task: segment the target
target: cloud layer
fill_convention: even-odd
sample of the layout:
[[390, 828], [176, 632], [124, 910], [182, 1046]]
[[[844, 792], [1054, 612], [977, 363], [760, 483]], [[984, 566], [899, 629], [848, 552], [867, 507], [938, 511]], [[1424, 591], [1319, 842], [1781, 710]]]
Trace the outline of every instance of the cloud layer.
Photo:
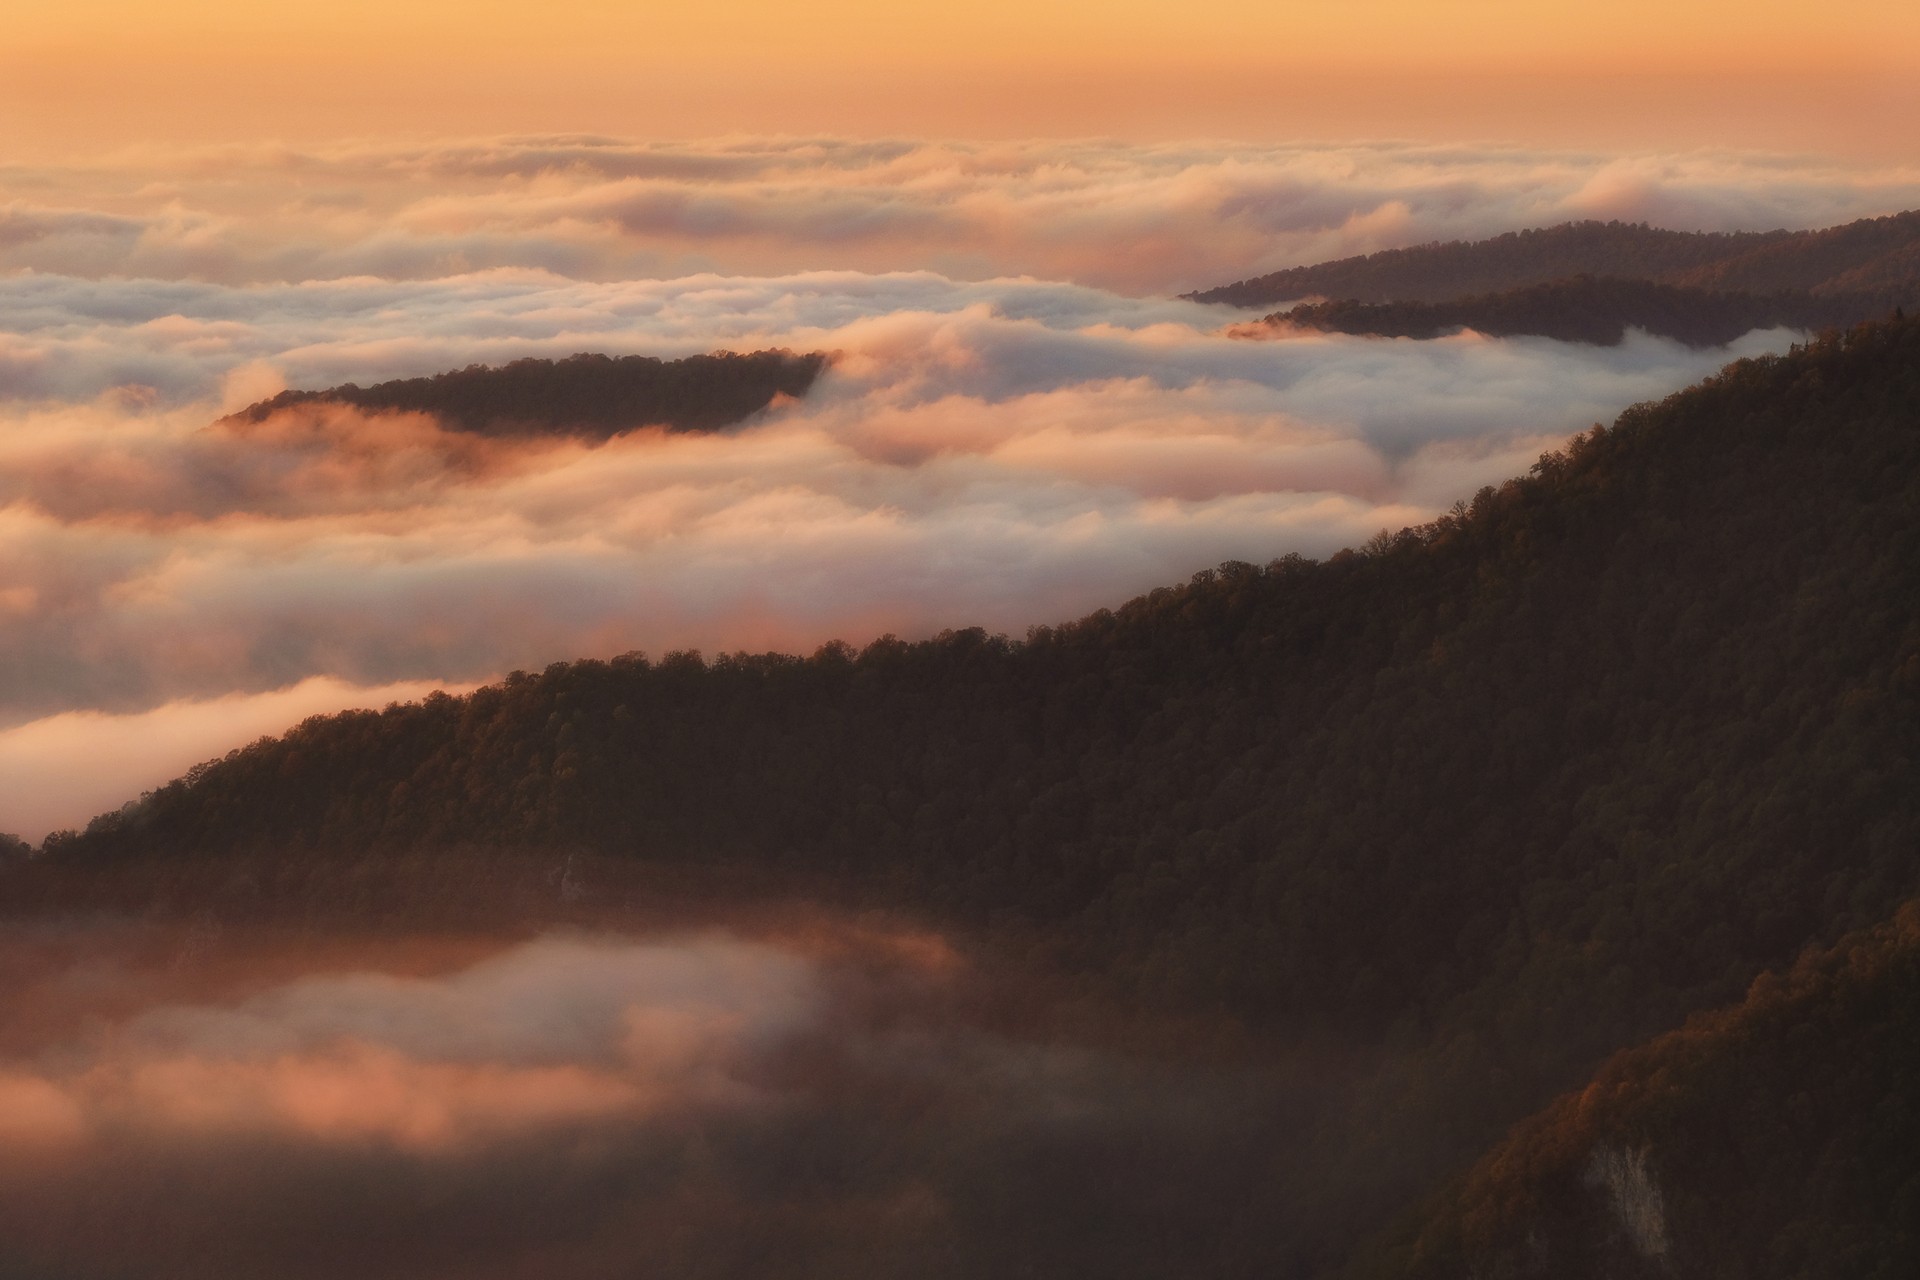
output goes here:
[[[814, 393], [738, 433], [687, 437], [640, 431], [607, 444], [474, 442], [421, 419], [295, 414], [244, 434], [206, 427], [211, 401], [147, 408], [114, 399], [22, 410], [0, 444], [1, 635], [0, 714], [16, 722], [75, 709], [137, 711], [174, 699], [263, 691], [316, 675], [362, 684], [479, 679], [512, 666], [625, 648], [810, 646], [831, 638], [979, 623], [1012, 629], [1094, 607], [1222, 559], [1325, 552], [1414, 520], [1522, 467], [1550, 440], [1706, 374], [1727, 357], [1642, 338], [1611, 349], [1463, 337], [1422, 344], [1319, 336], [1255, 343], [1221, 337], [1210, 310], [1176, 302], [1136, 302], [1072, 285], [839, 275], [604, 285], [486, 277], [422, 284], [200, 290], [183, 330], [220, 317], [235, 331], [215, 346], [170, 347], [172, 385], [201, 396], [278, 358], [299, 383], [583, 347], [672, 350], [777, 344], [839, 353]], [[121, 323], [46, 342], [47, 363], [116, 369], [115, 354], [148, 342], [145, 312], [129, 307]], [[1781, 346], [1789, 334], [1755, 335], [1746, 350]]]
[[[216, 151], [9, 173], [14, 198], [1, 214], [0, 330], [0, 766], [0, 829], [37, 835], [164, 777], [207, 726], [230, 714], [233, 744], [257, 734], [278, 690], [325, 690], [338, 706], [594, 653], [782, 647], [979, 624], [1009, 631], [1086, 612], [1221, 560], [1324, 553], [1414, 521], [1518, 470], [1564, 435], [1795, 335], [1754, 333], [1727, 351], [1693, 352], [1639, 336], [1612, 350], [1463, 336], [1423, 344], [1308, 335], [1257, 343], [1224, 335], [1235, 314], [1148, 295], [1334, 254], [1588, 215], [1710, 227], [1820, 224], [1920, 201], [1920, 176], [1750, 157], [1613, 157], [1500, 150], [742, 140], [694, 147], [556, 137], [423, 147]], [[837, 354], [812, 395], [723, 436], [632, 434], [604, 446], [489, 441], [446, 433], [428, 418], [297, 412], [243, 432], [208, 427], [220, 413], [288, 386], [317, 387], [584, 350], [669, 356], [778, 346]], [[48, 745], [98, 762], [83, 786], [37, 787]]]
[[[1190, 1039], [1177, 1067], [1084, 1035], [1077, 1043], [993, 1010], [1009, 1002], [938, 938], [818, 921], [784, 939], [714, 932], [550, 937], [458, 945], [424, 936], [350, 940], [358, 965], [341, 970], [312, 935], [224, 937], [196, 926], [42, 922], [0, 926], [0, 965], [12, 976], [16, 1011], [47, 1005], [59, 1016], [0, 1020], [0, 1271], [75, 1278], [172, 1276], [769, 1277], [999, 1275], [1023, 1261], [1117, 1276], [1164, 1274], [1196, 1231], [1225, 1256], [1277, 1258], [1291, 1243], [1270, 1210], [1221, 1191], [1253, 1192], [1285, 1148], [1275, 1079], [1207, 1060]], [[1099, 1175], [1060, 1179], [1074, 1165]]]
[[415, 681], [369, 687], [324, 677], [314, 677], [268, 692], [175, 701], [144, 711], [120, 715], [91, 711], [65, 711], [0, 731], [0, 775], [8, 787], [3, 829], [36, 842], [49, 831], [76, 824], [185, 773], [193, 765], [265, 735], [278, 734], [307, 717], [355, 706], [377, 706], [419, 699], [436, 690], [464, 692], [464, 687], [439, 681]]
[[1022, 274], [1131, 292], [1176, 293], [1310, 261], [1435, 239], [1470, 238], [1575, 218], [1617, 218], [1699, 230], [1818, 226], [1920, 205], [1920, 172], [1731, 153], [1632, 156], [1501, 147], [955, 142], [791, 138], [660, 144], [568, 136], [490, 139], [409, 147], [349, 145], [304, 150], [264, 147], [118, 156], [90, 164], [0, 171], [14, 196], [0, 207], [0, 266], [75, 275], [252, 282], [363, 277], [422, 279], [506, 266], [599, 281], [702, 271], [773, 276], [814, 269], [929, 270], [968, 280]]
[[[48, 322], [14, 340], [15, 367], [48, 394], [8, 411], [0, 451], [0, 760], [88, 731], [139, 751], [97, 751], [87, 787], [9, 790], [0, 825], [32, 836], [91, 815], [79, 804], [116, 780], [129, 796], [185, 761], [129, 714], [203, 719], [208, 700], [229, 699], [235, 743], [259, 731], [244, 699], [319, 677], [339, 691], [416, 681], [468, 683], [559, 659], [634, 649], [810, 648], [825, 641], [980, 624], [1010, 631], [1088, 611], [1221, 560], [1324, 553], [1414, 521], [1520, 469], [1565, 434], [1707, 374], [1728, 357], [1638, 336], [1615, 349], [1465, 336], [1422, 344], [1312, 335], [1259, 343], [1226, 338], [1212, 310], [1036, 281], [954, 282], [934, 275], [815, 275], [598, 284], [506, 273], [422, 283], [362, 282], [240, 287], [15, 277]], [[681, 352], [777, 345], [838, 353], [813, 393], [738, 431], [705, 437], [640, 431], [605, 444], [488, 441], [445, 431], [426, 417], [296, 411], [244, 432], [208, 426], [217, 410], [271, 390], [584, 349]], [[1739, 350], [1779, 349], [1792, 334], [1753, 334]], [[159, 391], [129, 390], [129, 369]]]
[[229, 1006], [160, 1006], [130, 1019], [66, 1069], [0, 1073], [0, 1132], [13, 1142], [75, 1147], [148, 1136], [271, 1137], [325, 1145], [373, 1146], [438, 1154], [535, 1130], [620, 1117], [649, 1117], [663, 1105], [694, 1106], [748, 1101], [749, 1090], [731, 1076], [745, 1055], [813, 1017], [814, 979], [800, 958], [754, 944], [711, 938], [637, 944], [556, 939], [527, 944], [443, 978], [362, 973], [314, 975]]

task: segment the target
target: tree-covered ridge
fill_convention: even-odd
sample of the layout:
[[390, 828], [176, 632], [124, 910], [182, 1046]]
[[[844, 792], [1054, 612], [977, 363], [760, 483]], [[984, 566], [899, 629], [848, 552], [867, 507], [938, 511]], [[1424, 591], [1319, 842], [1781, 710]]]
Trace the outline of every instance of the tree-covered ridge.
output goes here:
[[1308, 302], [1263, 318], [1268, 326], [1387, 337], [1430, 339], [1465, 328], [1495, 337], [1530, 335], [1568, 341], [1617, 346], [1631, 327], [1697, 347], [1722, 346], [1753, 330], [1780, 327], [1814, 331], [1856, 323], [1882, 310], [1877, 298], [1854, 295], [1768, 294], [1732, 293], [1610, 277], [1580, 277], [1444, 302]]
[[1614, 1057], [1589, 1084], [1523, 1124], [1441, 1199], [1426, 1220], [1355, 1271], [1383, 1277], [1510, 1277], [1515, 1280], [1712, 1274], [1750, 1280], [1841, 1275], [1895, 1280], [1920, 1270], [1920, 904], [1909, 904], [1889, 924], [1849, 936], [1831, 950], [1809, 953], [1785, 973], [1762, 975], [1740, 1004]]
[[1920, 212], [1908, 212], [1816, 231], [1747, 233], [1691, 233], [1618, 222], [1586, 221], [1508, 233], [1482, 241], [1435, 243], [1293, 268], [1186, 295], [1196, 301], [1253, 308], [1312, 298], [1369, 302], [1432, 302], [1504, 292], [1582, 275], [1619, 277], [1723, 291], [1867, 294], [1888, 308], [1920, 298]]
[[1676, 278], [1676, 282], [1705, 288], [1766, 293], [1784, 291], [1873, 294], [1901, 302], [1912, 302], [1920, 275], [1920, 210], [1801, 233], [1704, 265]]
[[422, 412], [432, 414], [448, 429], [492, 435], [564, 435], [601, 439], [642, 426], [662, 426], [675, 431], [708, 431], [736, 423], [766, 408], [778, 396], [803, 397], [828, 362], [825, 354], [773, 350], [744, 354], [722, 351], [667, 361], [652, 357], [580, 353], [557, 361], [527, 357], [496, 368], [478, 365], [425, 377], [390, 381], [363, 388], [351, 383], [322, 391], [286, 391], [220, 420], [223, 426], [256, 424], [283, 410], [312, 405], [344, 405], [370, 412]]

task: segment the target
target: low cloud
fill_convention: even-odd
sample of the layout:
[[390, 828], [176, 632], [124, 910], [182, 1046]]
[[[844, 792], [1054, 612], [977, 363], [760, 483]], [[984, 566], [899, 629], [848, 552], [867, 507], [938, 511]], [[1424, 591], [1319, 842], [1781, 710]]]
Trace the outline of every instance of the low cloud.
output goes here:
[[[1635, 335], [1614, 349], [1464, 336], [1422, 343], [1304, 334], [1262, 343], [1224, 336], [1236, 314], [1173, 300], [1164, 292], [1333, 254], [1604, 213], [1708, 227], [1819, 224], [1917, 202], [1915, 175], [1741, 156], [1619, 157], [1488, 148], [1171, 146], [745, 140], [671, 146], [549, 137], [406, 148], [230, 149], [37, 171], [0, 226], [0, 324], [0, 728], [9, 744], [64, 741], [68, 759], [109, 758], [154, 715], [234, 715], [227, 747], [255, 734], [277, 691], [471, 683], [557, 660], [627, 650], [782, 648], [978, 624], [1015, 633], [1118, 601], [1221, 560], [1325, 553], [1415, 521], [1517, 471], [1568, 433], [1691, 383], [1731, 357], [1781, 349], [1797, 335], [1763, 332], [1706, 353]], [[220, 414], [286, 386], [314, 388], [586, 350], [663, 356], [774, 347], [837, 355], [810, 395], [718, 436], [633, 433], [597, 449], [572, 441], [498, 441], [446, 431], [427, 417], [310, 408], [241, 431], [208, 425]], [[0, 831], [81, 823], [101, 787], [0, 787]], [[157, 750], [91, 776], [148, 786]]]
[[[809, 649], [825, 641], [976, 625], [1012, 631], [1085, 613], [1222, 560], [1326, 553], [1430, 516], [1480, 486], [1516, 473], [1567, 434], [1696, 380], [1731, 356], [1783, 348], [1795, 334], [1756, 333], [1728, 350], [1699, 352], [1637, 334], [1613, 349], [1465, 335], [1423, 343], [1313, 334], [1257, 343], [1228, 338], [1211, 309], [1038, 281], [955, 282], [931, 275], [813, 275], [597, 285], [520, 276], [239, 288], [29, 279], [46, 327], [41, 357], [93, 398], [15, 405], [0, 432], [0, 718], [12, 744], [42, 743], [57, 724], [68, 755], [114, 759], [155, 707], [232, 710], [230, 745], [258, 733], [260, 697], [317, 678], [351, 690], [413, 682], [472, 683], [562, 659], [636, 649]], [[365, 415], [337, 406], [301, 408], [244, 429], [208, 425], [243, 389], [360, 380], [527, 354], [774, 347], [838, 353], [812, 393], [724, 434], [634, 432], [605, 443], [494, 440], [445, 430], [425, 415]], [[83, 823], [101, 788], [7, 789], [0, 831]], [[177, 400], [102, 385], [135, 359], [160, 360]], [[132, 759], [97, 779], [150, 778]]]
[[[657, 286], [487, 280], [353, 287], [292, 301], [252, 291], [209, 290], [202, 316], [258, 310], [284, 365], [419, 360], [454, 366], [477, 354], [780, 345], [839, 353], [812, 394], [732, 433], [698, 436], [637, 432], [595, 449], [573, 442], [501, 443], [444, 431], [425, 417], [301, 410], [244, 432], [206, 426], [233, 368], [181, 358], [208, 398], [170, 409], [115, 397], [21, 411], [0, 441], [0, 637], [0, 715], [17, 721], [84, 708], [122, 712], [326, 676], [360, 685], [485, 678], [512, 667], [625, 648], [796, 646], [974, 623], [1011, 629], [1106, 604], [1219, 559], [1327, 552], [1412, 521], [1520, 468], [1554, 439], [1706, 374], [1727, 357], [1638, 336], [1614, 349], [1465, 336], [1422, 344], [1319, 335], [1257, 344], [1223, 338], [1204, 307], [1129, 301], [1071, 285], [837, 275]], [[107, 349], [148, 340], [138, 310], [88, 341]], [[1754, 335], [1735, 352], [1782, 347], [1783, 333]], [[235, 366], [258, 378], [259, 349]]]
[[0, 730], [0, 775], [7, 781], [7, 798], [0, 828], [36, 843], [50, 831], [80, 824], [184, 773], [188, 768], [265, 735], [278, 733], [312, 715], [414, 700], [436, 690], [463, 692], [465, 687], [433, 681], [411, 681], [364, 689], [327, 677], [313, 677], [271, 692], [172, 702], [123, 716], [93, 711], [67, 711]]
[[0, 959], [16, 977], [20, 1008], [58, 1008], [29, 1033], [8, 1021], [0, 1081], [0, 1271], [75, 1277], [420, 1275], [738, 1277], [997, 1275], [1020, 1263], [1145, 1277], [1203, 1255], [1279, 1264], [1301, 1241], [1262, 1199], [1289, 1153], [1288, 1118], [1326, 1096], [1185, 1039], [1183, 1061], [1131, 1051], [1081, 1005], [1074, 1040], [1001, 1010], [1020, 1006], [940, 940], [827, 920], [794, 932], [565, 935], [453, 947], [426, 937], [354, 941], [357, 968], [338, 969], [322, 941], [169, 926], [12, 922], [0, 932]]
[[493, 138], [416, 147], [227, 148], [133, 156], [26, 173], [43, 202], [0, 208], [0, 267], [99, 277], [191, 278], [231, 284], [350, 277], [425, 279], [505, 267], [604, 281], [702, 272], [773, 275], [823, 267], [868, 272], [921, 268], [968, 279], [1023, 274], [1136, 293], [1172, 294], [1310, 261], [1437, 239], [1471, 238], [1584, 216], [1652, 221], [1681, 229], [1722, 230], [1818, 226], [1920, 205], [1920, 174], [1742, 153], [1620, 155], [1530, 148], [1393, 145], [1307, 146], [745, 138], [655, 145], [610, 138]]
[[661, 1108], [746, 1103], [753, 1091], [733, 1075], [749, 1052], [787, 1034], [813, 1016], [814, 977], [800, 958], [756, 944], [712, 938], [641, 944], [556, 939], [526, 944], [452, 976], [425, 978], [368, 973], [309, 977], [227, 1007], [159, 1007], [128, 1020], [60, 1071], [0, 1075], [0, 1094], [18, 1104], [0, 1116], [0, 1133], [45, 1145], [188, 1137], [274, 1137], [331, 1146], [369, 1144], [418, 1153], [442, 1153], [535, 1130], [620, 1117], [646, 1119]]

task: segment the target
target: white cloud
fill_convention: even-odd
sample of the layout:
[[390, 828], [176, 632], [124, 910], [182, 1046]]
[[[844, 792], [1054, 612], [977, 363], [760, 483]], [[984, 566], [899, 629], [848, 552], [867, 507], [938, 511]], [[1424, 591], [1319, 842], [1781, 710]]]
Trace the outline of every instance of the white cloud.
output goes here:
[[[786, 647], [975, 624], [1016, 630], [1107, 604], [1222, 559], [1326, 552], [1412, 521], [1520, 468], [1552, 440], [1707, 374], [1728, 356], [1637, 336], [1614, 348], [1462, 337], [1422, 343], [1327, 336], [1252, 343], [1222, 337], [1209, 309], [1031, 281], [956, 283], [933, 275], [819, 274], [598, 285], [519, 276], [223, 289], [166, 295], [176, 380], [204, 398], [170, 410], [113, 400], [18, 410], [0, 441], [0, 716], [17, 721], [83, 708], [129, 712], [176, 700], [262, 692], [320, 675], [363, 686], [407, 680], [479, 680], [512, 667], [623, 649]], [[504, 444], [441, 431], [426, 419], [296, 416], [244, 434], [203, 426], [237, 378], [324, 382], [527, 352], [768, 346], [835, 350], [840, 357], [812, 395], [736, 432], [711, 436], [628, 435], [597, 449], [574, 443]], [[115, 312], [119, 323], [88, 327], [72, 365], [156, 343], [151, 307], [99, 305], [110, 284], [74, 281], [69, 311]], [[1780, 347], [1783, 333], [1751, 335], [1733, 353]]]
[[0, 828], [35, 842], [52, 830], [77, 824], [184, 773], [189, 767], [263, 735], [276, 734], [309, 716], [416, 699], [446, 686], [434, 681], [414, 681], [361, 689], [330, 678], [314, 677], [277, 691], [171, 703], [125, 716], [72, 710], [0, 730], [0, 775], [7, 783], [6, 800], [0, 807]]
[[[1251, 343], [1222, 336], [1235, 312], [1142, 296], [1338, 253], [1600, 213], [1708, 227], [1818, 224], [1916, 202], [1920, 175], [1734, 156], [1628, 157], [1486, 149], [780, 141], [654, 147], [587, 139], [530, 139], [404, 149], [237, 150], [35, 172], [42, 206], [10, 205], [0, 226], [0, 274], [0, 723], [26, 743], [55, 724], [107, 760], [141, 715], [231, 714], [229, 743], [254, 734], [276, 691], [483, 680], [514, 667], [627, 649], [782, 647], [977, 624], [1016, 632], [1117, 601], [1221, 559], [1323, 553], [1413, 521], [1517, 470], [1552, 441], [1793, 336], [1752, 334], [1728, 351], [1697, 352], [1637, 335], [1614, 349], [1465, 336], [1421, 344], [1318, 335]], [[317, 387], [582, 350], [663, 355], [772, 346], [838, 353], [812, 395], [726, 436], [627, 436], [606, 446], [483, 442], [418, 419], [292, 416], [243, 435], [206, 426], [215, 415], [282, 386]], [[0, 786], [0, 829], [81, 822], [101, 788]], [[145, 784], [166, 753], [150, 752], [98, 777]], [[9, 779], [47, 777], [22, 756]]]
[[1472, 237], [1581, 217], [1647, 219], [1682, 229], [1719, 230], [1817, 226], [1920, 205], [1920, 174], [1910, 169], [1851, 167], [1807, 159], [1717, 152], [1635, 155], [1491, 147], [864, 141], [837, 139], [740, 139], [663, 145], [591, 138], [507, 138], [416, 147], [228, 148], [35, 170], [26, 174], [41, 203], [15, 202], [0, 212], [0, 266], [100, 277], [145, 276], [239, 282], [370, 276], [423, 279], [505, 266], [598, 280], [697, 273], [784, 275], [803, 269], [928, 269], [970, 279], [1022, 273], [1136, 293], [1173, 293], [1309, 261], [1433, 239]]

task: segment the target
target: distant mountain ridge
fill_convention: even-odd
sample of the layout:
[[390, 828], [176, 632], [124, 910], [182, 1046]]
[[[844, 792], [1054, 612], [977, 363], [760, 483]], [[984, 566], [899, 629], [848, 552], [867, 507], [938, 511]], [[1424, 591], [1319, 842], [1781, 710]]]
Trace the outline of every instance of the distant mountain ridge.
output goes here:
[[718, 352], [668, 361], [646, 356], [581, 353], [558, 360], [528, 357], [497, 367], [478, 365], [425, 377], [388, 381], [364, 388], [352, 383], [320, 391], [288, 390], [222, 418], [217, 425], [243, 430], [280, 412], [339, 404], [372, 413], [426, 412], [435, 416], [446, 429], [489, 435], [562, 435], [601, 440], [644, 425], [685, 432], [716, 430], [739, 422], [768, 407], [777, 396], [804, 397], [828, 362], [826, 354], [772, 350], [745, 354]]
[[1190, 300], [1250, 308], [1314, 298], [1368, 302], [1442, 302], [1467, 296], [1495, 294], [1582, 275], [1607, 276], [1725, 292], [1871, 295], [1887, 307], [1912, 303], [1920, 289], [1920, 211], [1911, 211], [1820, 230], [1719, 233], [1681, 232], [1628, 223], [1587, 221], [1507, 233], [1483, 241], [1434, 243], [1292, 268], [1185, 295]]
[[1429, 339], [1464, 328], [1495, 337], [1528, 335], [1608, 346], [1620, 344], [1630, 327], [1697, 347], [1723, 346], [1756, 329], [1784, 328], [1814, 331], [1856, 323], [1885, 310], [1879, 298], [1850, 294], [1785, 293], [1764, 295], [1716, 291], [1611, 277], [1577, 276], [1569, 279], [1436, 303], [1335, 301], [1303, 304], [1264, 317], [1266, 326], [1374, 336]]

